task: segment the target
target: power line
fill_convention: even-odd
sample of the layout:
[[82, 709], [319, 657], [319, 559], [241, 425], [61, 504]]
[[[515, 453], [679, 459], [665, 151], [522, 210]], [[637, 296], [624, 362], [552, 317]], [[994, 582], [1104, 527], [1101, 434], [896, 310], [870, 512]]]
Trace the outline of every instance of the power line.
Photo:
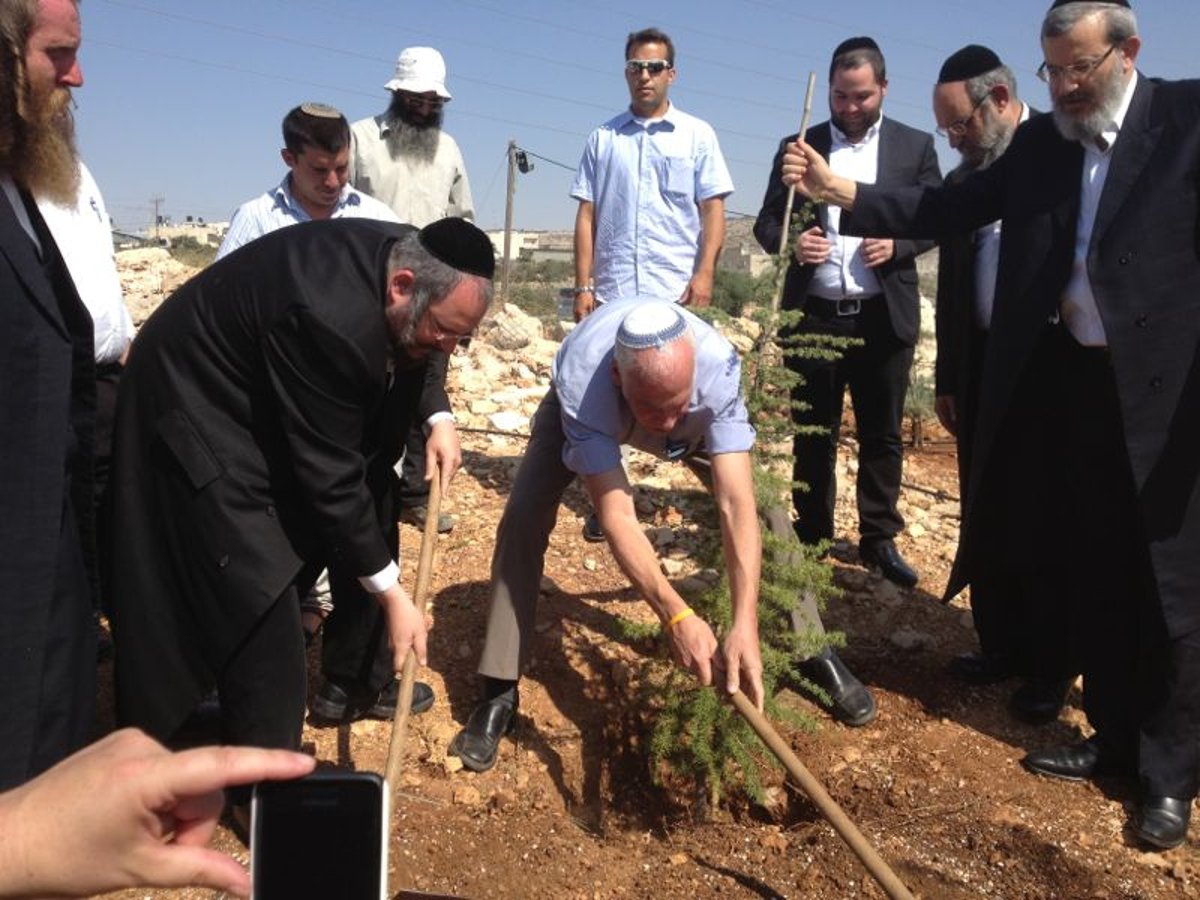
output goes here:
[[541, 155], [534, 152], [524, 147], [520, 147], [519, 149], [527, 155], [559, 167], [573, 173], [576, 171], [576, 167], [568, 165]]

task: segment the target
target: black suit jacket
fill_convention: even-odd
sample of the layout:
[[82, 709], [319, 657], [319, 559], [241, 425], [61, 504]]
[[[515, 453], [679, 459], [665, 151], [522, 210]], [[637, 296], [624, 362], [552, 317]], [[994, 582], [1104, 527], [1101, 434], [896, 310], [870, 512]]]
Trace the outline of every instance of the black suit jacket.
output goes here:
[[[881, 119], [879, 138], [877, 184], [882, 187], [941, 184], [941, 177], [931, 135], [886, 118]], [[917, 342], [919, 333], [919, 298], [915, 257], [933, 246], [934, 240], [897, 241], [893, 258], [876, 269], [882, 284], [893, 330], [901, 341], [911, 346]], [[794, 134], [783, 139], [774, 159], [771, 173], [754, 229], [755, 236], [767, 253], [776, 254], [779, 249], [787, 191], [781, 180], [783, 155], [787, 145], [798, 137]], [[789, 309], [802, 309], [815, 266], [801, 266], [792, 255], [785, 277], [783, 307]], [[827, 121], [812, 127], [807, 136], [808, 143], [828, 160], [832, 141], [831, 124]], [[803, 197], [798, 195], [793, 208], [799, 210]]]
[[[94, 414], [94, 367], [92, 322], [32, 201], [23, 204], [40, 238], [46, 262], [40, 259], [5, 195], [0, 193], [0, 442], [0, 648], [0, 718], [4, 723], [4, 739], [0, 743], [0, 789], [22, 782], [76, 747], [80, 741], [49, 733], [46, 723], [55, 702], [81, 688], [94, 689], [94, 659], [65, 660], [91, 627], [89, 582], [82, 560], [90, 556], [92, 419]], [[77, 729], [77, 724], [58, 722], [55, 728]], [[57, 646], [53, 658], [47, 651], [51, 641]], [[82, 723], [84, 739], [91, 721]]]
[[392, 351], [385, 319], [386, 264], [392, 244], [411, 227], [354, 218], [301, 224], [266, 235], [209, 267], [170, 296], [142, 327], [122, 377], [115, 433], [113, 483], [116, 543], [113, 600], [118, 659], [118, 697], [121, 714], [159, 734], [170, 733], [221, 669], [231, 653], [307, 563], [336, 565], [359, 577], [383, 570], [396, 553], [384, 540], [396, 462], [410, 421], [450, 408], [442, 382], [445, 354], [437, 353], [415, 367], [392, 370]]
[[[973, 388], [977, 385], [983, 358], [974, 358], [981, 345], [977, 337], [978, 328], [975, 321], [976, 297], [976, 250], [974, 229], [945, 235], [938, 240], [939, 252], [936, 303], [936, 340], [935, 391], [937, 396], [954, 396], [959, 424], [957, 438], [961, 480], [965, 481], [969, 467], [970, 447], [976, 411], [973, 407]], [[947, 185], [956, 184], [973, 174], [973, 170], [960, 165], [948, 174], [945, 181]], [[1030, 109], [1030, 117], [1040, 115], [1036, 110]]]
[[[1088, 271], [1108, 339], [1125, 432], [1125, 441], [1137, 488], [1143, 529], [1168, 627], [1175, 636], [1200, 628], [1200, 361], [1200, 81], [1159, 82], [1141, 76], [1113, 151], [1088, 252]], [[927, 235], [969, 229], [999, 218], [1004, 221], [995, 308], [985, 361], [970, 485], [977, 487], [1023, 371], [1051, 316], [1055, 315], [1073, 264], [1083, 151], [1080, 145], [1061, 138], [1048, 114], [1032, 120], [1018, 131], [1008, 152], [989, 169], [941, 190], [890, 190], [861, 185], [848, 231], [875, 234]], [[973, 539], [971, 501], [965, 511], [959, 562]]]

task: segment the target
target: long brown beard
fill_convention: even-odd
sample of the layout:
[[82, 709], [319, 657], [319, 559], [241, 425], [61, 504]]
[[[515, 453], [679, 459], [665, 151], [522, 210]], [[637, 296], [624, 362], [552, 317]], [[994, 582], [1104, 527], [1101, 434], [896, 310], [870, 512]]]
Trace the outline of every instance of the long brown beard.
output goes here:
[[23, 138], [18, 144], [12, 166], [13, 179], [39, 198], [45, 198], [60, 205], [71, 206], [76, 202], [79, 186], [79, 173], [70, 90], [56, 88], [47, 94], [30, 96], [21, 119]]

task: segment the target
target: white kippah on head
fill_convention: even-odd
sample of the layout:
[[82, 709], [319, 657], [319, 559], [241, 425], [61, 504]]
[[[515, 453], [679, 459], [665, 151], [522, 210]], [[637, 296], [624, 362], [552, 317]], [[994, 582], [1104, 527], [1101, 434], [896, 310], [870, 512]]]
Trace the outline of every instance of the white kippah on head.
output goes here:
[[687, 323], [674, 304], [665, 302], [646, 302], [638, 304], [622, 321], [616, 337], [617, 346], [635, 350], [651, 348], [660, 348], [683, 336], [687, 331]]

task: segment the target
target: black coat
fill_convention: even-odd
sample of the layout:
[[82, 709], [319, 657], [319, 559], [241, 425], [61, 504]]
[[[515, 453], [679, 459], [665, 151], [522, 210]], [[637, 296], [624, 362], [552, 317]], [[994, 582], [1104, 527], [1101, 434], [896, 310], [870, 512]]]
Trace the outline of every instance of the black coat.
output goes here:
[[[1176, 636], [1200, 628], [1200, 81], [1162, 82], [1140, 78], [1114, 149], [1088, 252], [1088, 272], [1108, 339], [1128, 453], [1138, 494], [1141, 523], [1169, 630]], [[1004, 221], [994, 312], [984, 368], [968, 494], [974, 496], [1025, 368], [1058, 306], [1072, 269], [1080, 195], [1082, 147], [1059, 136], [1050, 116], [1044, 114], [1019, 129], [1009, 150], [989, 169], [941, 190], [888, 190], [862, 185], [847, 230], [873, 234], [933, 235], [976, 227], [999, 218]], [[972, 539], [972, 507], [968, 501], [960, 559]]]
[[[942, 180], [931, 135], [884, 117], [880, 125], [876, 185], [884, 187], [940, 184]], [[919, 337], [919, 294], [915, 257], [935, 245], [933, 240], [897, 241], [893, 258], [875, 269], [882, 283], [893, 331], [904, 344], [914, 347]], [[787, 194], [781, 180], [783, 155], [787, 145], [797, 139], [795, 134], [783, 139], [774, 159], [771, 173], [753, 232], [763, 249], [772, 254], [778, 253]], [[815, 266], [801, 266], [789, 252], [789, 265], [786, 273], [782, 306], [786, 309], [802, 309]], [[828, 159], [832, 143], [831, 124], [827, 121], [814, 126], [806, 138], [810, 145]], [[805, 198], [797, 194], [793, 209], [798, 211]]]
[[266, 235], [214, 264], [179, 289], [150, 317], [137, 337], [122, 379], [115, 432], [113, 487], [116, 535], [113, 596], [119, 715], [160, 735], [169, 735], [212, 683], [233, 651], [306, 564], [338, 565], [354, 575], [368, 576], [384, 569], [396, 553], [384, 538], [387, 504], [405, 432], [411, 421], [450, 408], [443, 385], [445, 354], [436, 353], [416, 367], [391, 371], [392, 351], [384, 314], [387, 258], [394, 241], [411, 227], [358, 219], [343, 219], [297, 225]]
[[44, 248], [44, 264], [6, 197], [0, 193], [0, 460], [0, 693], [0, 718], [5, 736], [0, 743], [0, 790], [20, 783], [77, 748], [89, 734], [95, 675], [91, 587], [85, 559], [91, 559], [91, 453], [95, 396], [92, 322], [33, 203], [23, 203]]

